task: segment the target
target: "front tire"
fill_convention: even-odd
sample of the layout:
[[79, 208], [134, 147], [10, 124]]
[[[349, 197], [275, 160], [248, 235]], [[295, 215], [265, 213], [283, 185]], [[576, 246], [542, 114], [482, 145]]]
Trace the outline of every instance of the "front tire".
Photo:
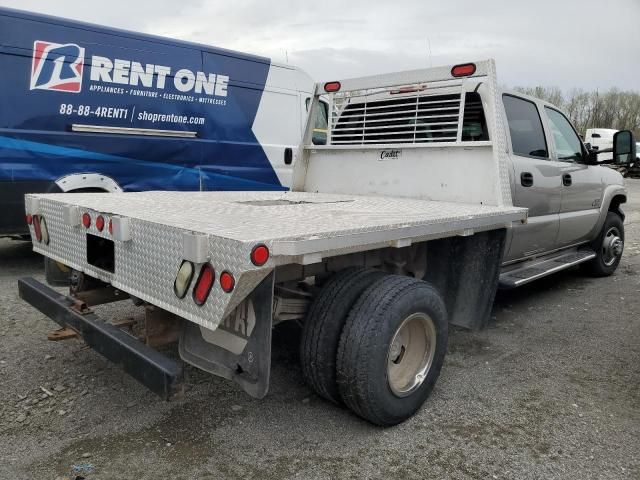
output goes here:
[[596, 257], [584, 265], [585, 270], [591, 275], [599, 277], [608, 276], [612, 275], [618, 267], [622, 256], [624, 244], [624, 226], [622, 218], [617, 214], [613, 212], [608, 212], [602, 229], [599, 235], [592, 244], [592, 247], [596, 253]]
[[447, 314], [443, 299], [433, 286], [418, 279], [394, 275], [389, 275], [370, 286], [360, 297], [349, 314], [340, 341], [337, 360], [337, 380], [343, 402], [359, 416], [376, 425], [385, 426], [395, 425], [409, 418], [420, 408], [431, 392], [439, 375], [445, 357], [448, 335]]

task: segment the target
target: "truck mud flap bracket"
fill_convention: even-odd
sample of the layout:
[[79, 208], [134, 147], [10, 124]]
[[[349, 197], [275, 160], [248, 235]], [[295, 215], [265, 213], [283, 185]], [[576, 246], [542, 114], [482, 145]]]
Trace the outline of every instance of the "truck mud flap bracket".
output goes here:
[[[233, 331], [222, 324], [214, 331], [205, 332], [197, 325], [186, 321], [179, 344], [179, 354], [184, 361], [213, 374], [234, 381], [247, 393], [254, 398], [263, 398], [267, 393], [269, 385], [271, 354], [272, 319], [274, 280], [275, 276], [272, 271], [251, 293], [238, 308], [249, 305], [251, 321], [239, 321], [235, 315], [230, 323], [237, 325], [242, 324], [240, 331]], [[227, 338], [226, 342], [220, 341]], [[223, 348], [223, 343], [228, 348]], [[238, 346], [237, 340], [241, 341]]]
[[177, 362], [139, 341], [129, 334], [115, 326], [105, 322], [92, 312], [82, 313], [73, 308], [77, 301], [71, 297], [63, 295], [32, 278], [23, 278], [18, 281], [19, 296], [62, 327], [69, 327], [78, 332], [86, 344], [109, 360], [119, 365], [130, 375], [155, 393], [168, 400], [181, 391], [183, 375], [182, 366]]

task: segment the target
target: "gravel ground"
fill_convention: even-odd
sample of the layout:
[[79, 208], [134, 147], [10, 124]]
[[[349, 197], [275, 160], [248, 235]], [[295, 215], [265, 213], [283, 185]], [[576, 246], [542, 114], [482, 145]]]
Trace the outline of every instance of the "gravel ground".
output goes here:
[[[253, 400], [230, 383], [189, 368], [185, 399], [170, 403], [162, 401], [76, 340], [48, 343], [46, 336], [56, 325], [17, 297], [16, 280], [22, 276], [42, 277], [42, 259], [31, 252], [29, 243], [0, 239], [0, 479], [63, 479], [76, 471], [88, 479], [229, 478], [378, 478], [541, 479], [640, 478], [640, 181], [629, 180], [632, 202], [626, 206], [627, 242], [623, 262], [613, 278], [587, 279], [574, 269], [515, 291], [499, 293], [491, 327], [481, 332], [453, 330], [443, 371], [431, 398], [414, 418], [390, 430], [372, 427], [347, 411], [316, 398], [302, 381], [296, 350], [299, 332], [295, 326], [283, 325], [275, 331], [271, 392], [264, 400]], [[127, 304], [100, 308], [108, 318], [140, 314]]]

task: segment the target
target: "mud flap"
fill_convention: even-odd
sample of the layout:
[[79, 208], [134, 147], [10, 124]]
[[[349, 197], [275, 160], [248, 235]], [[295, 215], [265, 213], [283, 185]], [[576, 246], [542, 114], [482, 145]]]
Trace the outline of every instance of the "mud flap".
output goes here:
[[61, 263], [47, 257], [44, 258], [45, 274], [45, 278], [47, 283], [52, 286], [60, 286], [67, 287], [70, 285], [71, 269]]
[[501, 263], [505, 246], [506, 230], [498, 229], [493, 231], [482, 232], [466, 237], [455, 237], [429, 242], [426, 279], [434, 284], [444, 297], [451, 324], [476, 331], [487, 326], [497, 290]]
[[193, 323], [187, 321], [179, 342], [179, 354], [184, 361], [208, 372], [234, 381], [248, 394], [256, 398], [263, 398], [268, 391], [270, 374], [274, 273], [272, 272], [265, 278], [229, 317], [214, 331], [204, 329]]

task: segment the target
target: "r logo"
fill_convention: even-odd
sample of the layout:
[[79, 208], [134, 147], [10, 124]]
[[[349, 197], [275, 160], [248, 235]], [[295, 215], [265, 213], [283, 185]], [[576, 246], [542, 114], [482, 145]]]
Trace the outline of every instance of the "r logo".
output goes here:
[[32, 62], [30, 90], [39, 89], [61, 91], [76, 93], [81, 91], [84, 60], [84, 49], [75, 44], [59, 44], [36, 40], [34, 44]]

